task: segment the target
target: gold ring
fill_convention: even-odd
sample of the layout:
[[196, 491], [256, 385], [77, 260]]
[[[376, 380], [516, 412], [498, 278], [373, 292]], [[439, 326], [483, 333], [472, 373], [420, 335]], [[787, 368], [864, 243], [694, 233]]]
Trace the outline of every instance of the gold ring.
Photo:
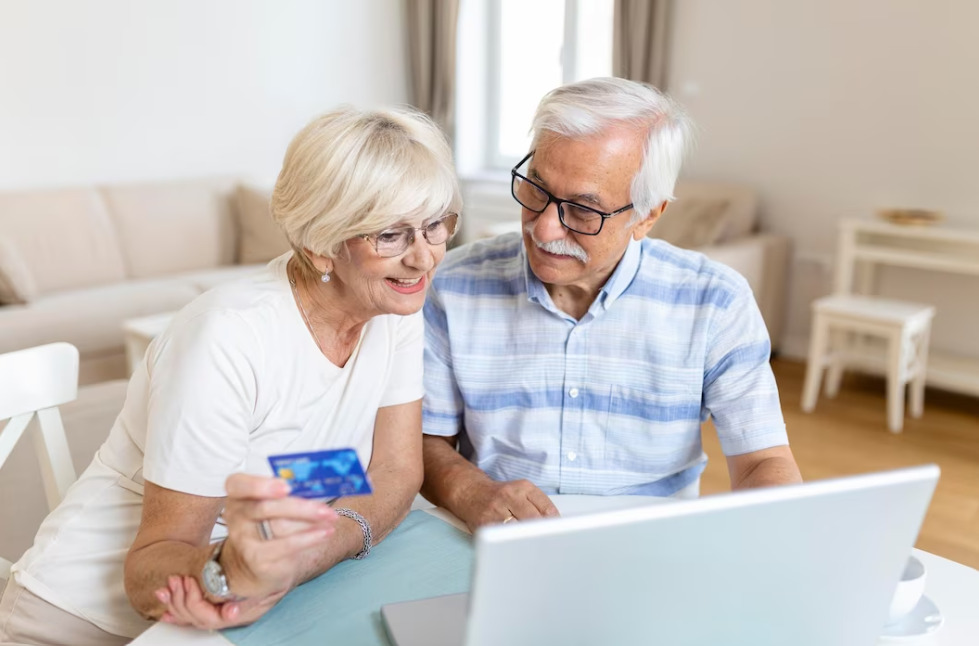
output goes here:
[[511, 512], [501, 523], [506, 524], [517, 519], [515, 517]]

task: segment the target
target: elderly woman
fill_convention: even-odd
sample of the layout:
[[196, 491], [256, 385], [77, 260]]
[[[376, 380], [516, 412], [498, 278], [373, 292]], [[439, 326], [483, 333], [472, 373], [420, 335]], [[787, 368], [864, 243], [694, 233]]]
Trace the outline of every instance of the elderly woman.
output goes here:
[[[44, 521], [33, 546], [16, 565], [0, 604], [0, 644], [125, 644], [157, 619], [210, 628], [253, 622], [293, 588], [347, 558], [361, 558], [405, 517], [421, 482], [422, 308], [430, 279], [457, 227], [460, 197], [447, 144], [438, 129], [422, 115], [405, 110], [362, 112], [346, 107], [314, 120], [291, 141], [271, 200], [272, 215], [294, 247], [258, 275], [213, 289], [188, 305], [149, 347], [144, 366], [131, 378], [124, 407], [106, 441], [63, 503]], [[326, 503], [289, 496], [286, 482], [269, 477], [268, 455], [353, 446], [366, 469], [375, 493]]]

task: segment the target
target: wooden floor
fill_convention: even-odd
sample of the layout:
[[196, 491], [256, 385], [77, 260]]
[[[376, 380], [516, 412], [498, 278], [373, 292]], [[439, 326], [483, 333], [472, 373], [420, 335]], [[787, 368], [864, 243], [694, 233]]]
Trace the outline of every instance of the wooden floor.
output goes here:
[[[885, 394], [884, 381], [875, 377], [846, 374], [838, 397], [831, 400], [821, 395], [813, 414], [802, 413], [799, 406], [804, 375], [804, 364], [776, 358], [772, 363], [778, 383], [791, 446], [805, 480], [812, 480], [927, 463], [939, 464], [942, 474], [916, 545], [921, 549], [979, 569], [979, 398], [961, 396], [931, 389], [926, 392], [924, 415], [919, 419], [906, 418], [902, 434], [892, 434], [886, 430]], [[710, 458], [700, 486], [703, 494], [726, 491], [730, 488], [725, 461], [715, 433], [709, 422], [704, 429], [704, 448]]]

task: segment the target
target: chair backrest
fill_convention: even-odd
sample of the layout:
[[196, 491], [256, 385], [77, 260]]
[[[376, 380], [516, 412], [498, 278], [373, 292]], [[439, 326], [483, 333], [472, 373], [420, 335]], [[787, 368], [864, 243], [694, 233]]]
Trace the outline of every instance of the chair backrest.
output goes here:
[[[62, 422], [57, 407], [77, 398], [79, 355], [77, 348], [67, 343], [54, 343], [0, 355], [0, 422], [8, 420], [0, 432], [0, 469], [35, 415], [38, 421], [34, 435], [34, 444], [39, 463], [49, 509], [53, 510], [63, 498], [76, 476]], [[0, 579], [8, 578], [11, 565], [6, 559], [0, 558]]]

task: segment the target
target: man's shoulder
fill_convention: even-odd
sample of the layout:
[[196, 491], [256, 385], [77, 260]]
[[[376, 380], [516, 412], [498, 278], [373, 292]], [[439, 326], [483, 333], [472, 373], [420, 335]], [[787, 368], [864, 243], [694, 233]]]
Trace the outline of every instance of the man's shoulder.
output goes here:
[[728, 301], [739, 294], [750, 293], [750, 287], [746, 279], [735, 270], [696, 251], [679, 248], [657, 239], [645, 238], [642, 242], [642, 257], [635, 284], [639, 288], [655, 284], [661, 289], [665, 286], [670, 286], [675, 290], [689, 295], [691, 290], [704, 293], [713, 293], [722, 300]]
[[523, 279], [523, 270], [521, 249], [523, 244], [521, 236], [515, 233], [509, 233], [492, 238], [471, 242], [449, 251], [436, 273], [433, 283], [438, 289], [464, 289], [470, 293], [477, 284], [487, 287], [493, 284], [507, 284], [518, 278]]

